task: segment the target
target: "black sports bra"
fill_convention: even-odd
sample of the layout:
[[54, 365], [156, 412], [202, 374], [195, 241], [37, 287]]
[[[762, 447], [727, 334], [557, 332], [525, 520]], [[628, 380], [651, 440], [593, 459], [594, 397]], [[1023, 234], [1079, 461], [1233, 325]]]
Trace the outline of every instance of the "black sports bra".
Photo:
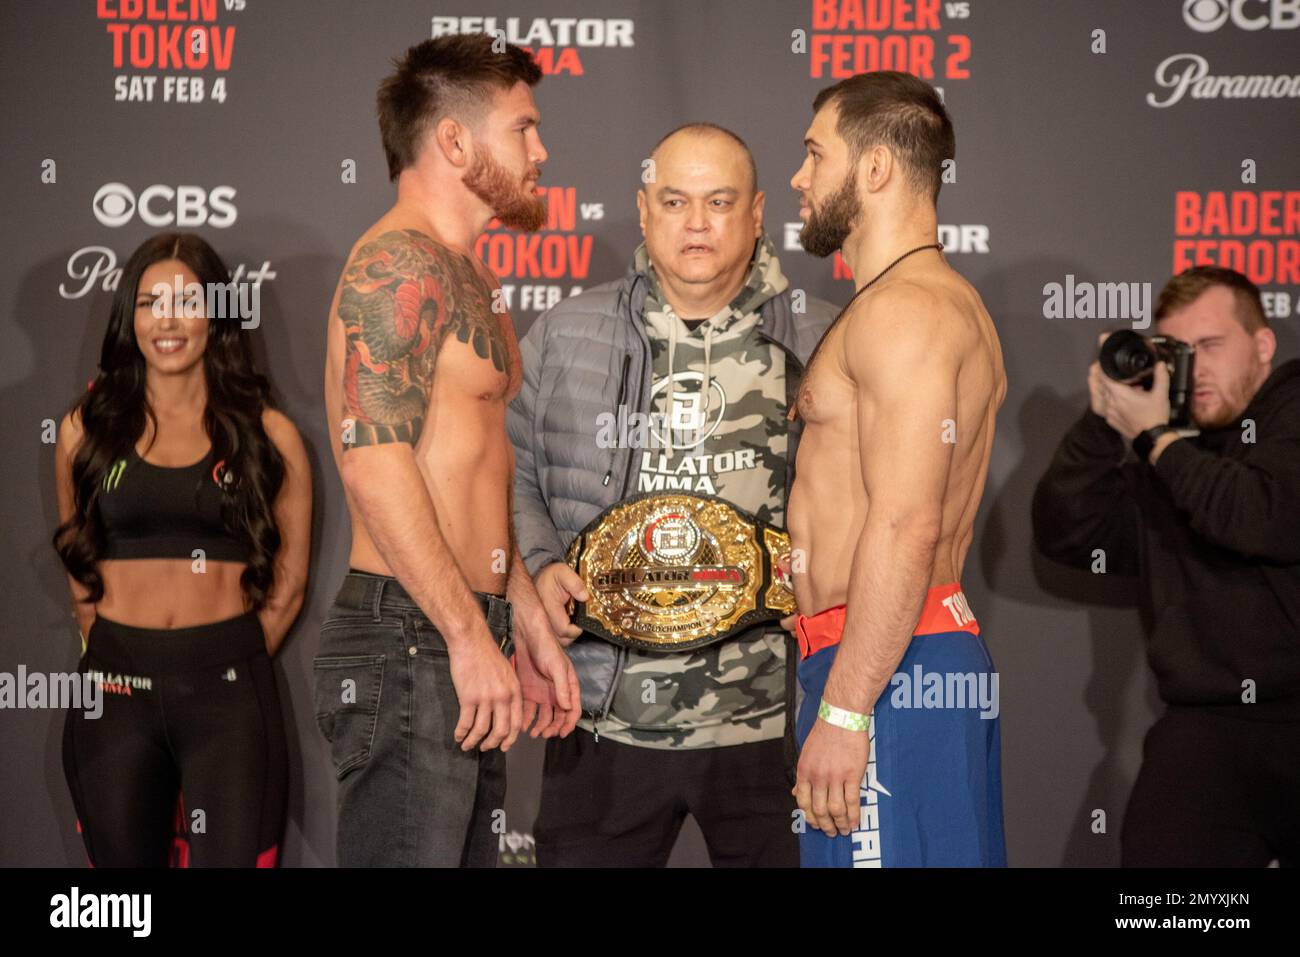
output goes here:
[[102, 559], [193, 558], [195, 549], [202, 549], [205, 559], [247, 562], [250, 552], [248, 545], [226, 531], [222, 518], [224, 496], [219, 482], [232, 480], [222, 461], [214, 464], [212, 448], [202, 460], [187, 467], [165, 467], [147, 463], [133, 448], [128, 457], [116, 461], [103, 476], [98, 504], [106, 541]]

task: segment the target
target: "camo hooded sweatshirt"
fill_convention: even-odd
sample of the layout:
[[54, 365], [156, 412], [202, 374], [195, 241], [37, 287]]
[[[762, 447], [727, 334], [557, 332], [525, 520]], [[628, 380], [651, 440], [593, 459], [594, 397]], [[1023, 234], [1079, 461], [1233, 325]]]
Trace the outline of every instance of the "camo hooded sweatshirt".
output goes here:
[[[643, 317], [652, 351], [650, 446], [636, 453], [637, 492], [682, 491], [717, 495], [767, 521], [784, 526], [787, 441], [785, 355], [781, 348], [757, 335], [762, 305], [788, 287], [769, 238], [757, 241], [746, 283], [730, 303], [710, 318], [686, 324], [668, 304], [643, 243], [635, 253], [635, 267], [650, 279]], [[775, 623], [757, 636], [732, 639], [692, 651], [666, 654], [631, 651], [599, 735], [630, 745], [659, 748], [704, 748], [734, 745], [780, 738], [785, 731], [786, 639]], [[583, 718], [580, 725], [591, 731], [591, 720]]]

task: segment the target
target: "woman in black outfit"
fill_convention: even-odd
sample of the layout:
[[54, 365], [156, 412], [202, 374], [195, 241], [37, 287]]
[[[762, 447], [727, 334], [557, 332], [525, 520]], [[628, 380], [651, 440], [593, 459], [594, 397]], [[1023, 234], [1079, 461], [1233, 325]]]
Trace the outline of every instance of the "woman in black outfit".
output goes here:
[[301, 607], [307, 576], [311, 502], [310, 473], [301, 439], [289, 418], [270, 407], [269, 382], [255, 370], [239, 314], [209, 317], [207, 292], [230, 278], [215, 250], [194, 234], [166, 233], [144, 242], [126, 262], [114, 297], [96, 378], [61, 422], [56, 455], [60, 526], [52, 539], [67, 571], [84, 652], [79, 669], [100, 690], [102, 715], [70, 710], [64, 727], [63, 764], [91, 865], [103, 866], [275, 866], [286, 809], [287, 759], [285, 733], [271, 660]]

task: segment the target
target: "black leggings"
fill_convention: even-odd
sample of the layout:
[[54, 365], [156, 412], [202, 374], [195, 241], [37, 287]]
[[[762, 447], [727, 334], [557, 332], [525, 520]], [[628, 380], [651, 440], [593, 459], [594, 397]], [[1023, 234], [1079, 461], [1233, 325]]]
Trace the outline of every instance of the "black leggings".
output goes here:
[[101, 714], [96, 718], [85, 710], [70, 710], [64, 725], [63, 762], [89, 860], [94, 867], [223, 866], [275, 866], [287, 801], [287, 745], [275, 679], [257, 614], [251, 613], [200, 626], [163, 630], [134, 627], [98, 617], [92, 626], [78, 671], [100, 686]]

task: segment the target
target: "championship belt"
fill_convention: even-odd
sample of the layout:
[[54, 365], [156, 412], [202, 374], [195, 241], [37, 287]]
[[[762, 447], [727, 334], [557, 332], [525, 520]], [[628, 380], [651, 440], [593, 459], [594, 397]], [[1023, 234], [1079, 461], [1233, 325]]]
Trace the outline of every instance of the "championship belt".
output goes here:
[[644, 493], [625, 499], [602, 512], [571, 542], [566, 559], [586, 585], [590, 600], [576, 603], [574, 624], [615, 644], [650, 652], [677, 652], [701, 647], [727, 638], [755, 624], [784, 618], [796, 609], [788, 572], [789, 534], [718, 497], [680, 493]]

